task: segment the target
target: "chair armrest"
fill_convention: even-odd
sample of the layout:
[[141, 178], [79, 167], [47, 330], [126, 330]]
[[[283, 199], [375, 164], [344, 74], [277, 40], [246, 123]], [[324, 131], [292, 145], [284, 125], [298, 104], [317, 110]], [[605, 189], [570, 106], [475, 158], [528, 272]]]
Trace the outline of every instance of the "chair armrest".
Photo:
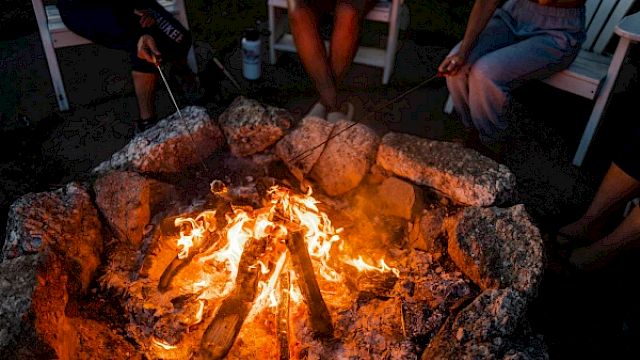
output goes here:
[[625, 16], [615, 28], [615, 33], [622, 37], [634, 42], [640, 42], [640, 11], [630, 15]]

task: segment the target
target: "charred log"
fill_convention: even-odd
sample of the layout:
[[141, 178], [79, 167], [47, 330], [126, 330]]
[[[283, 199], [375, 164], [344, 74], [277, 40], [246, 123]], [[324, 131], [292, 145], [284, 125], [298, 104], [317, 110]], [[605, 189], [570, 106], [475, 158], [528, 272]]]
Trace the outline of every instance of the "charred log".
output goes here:
[[213, 319], [208, 326], [201, 340], [201, 357], [209, 360], [222, 359], [227, 355], [236, 339], [244, 322], [252, 307], [255, 299], [260, 271], [256, 263], [265, 250], [266, 242], [261, 240], [252, 239], [245, 245], [239, 264], [235, 285], [235, 290], [226, 298], [222, 302]]
[[367, 271], [360, 273], [356, 280], [356, 287], [359, 292], [366, 292], [377, 296], [386, 297], [391, 297], [393, 289], [398, 279], [394, 273], [390, 272]]
[[277, 319], [276, 328], [280, 355], [279, 360], [289, 360], [290, 356], [289, 351], [289, 308], [290, 296], [289, 292], [290, 288], [290, 276], [289, 271], [285, 270], [279, 277], [279, 293], [282, 298], [278, 304], [277, 309]]
[[332, 336], [333, 332], [332, 320], [327, 307], [322, 297], [304, 239], [304, 235], [302, 231], [294, 231], [289, 234], [287, 241], [287, 247], [291, 255], [293, 267], [298, 277], [298, 284], [307, 305], [309, 312], [311, 325], [316, 335], [327, 337]]

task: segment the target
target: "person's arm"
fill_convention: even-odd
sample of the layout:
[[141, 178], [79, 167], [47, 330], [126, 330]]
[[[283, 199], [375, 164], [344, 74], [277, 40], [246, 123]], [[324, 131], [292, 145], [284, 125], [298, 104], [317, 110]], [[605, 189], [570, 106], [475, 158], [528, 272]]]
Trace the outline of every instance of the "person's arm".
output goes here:
[[476, 0], [471, 11], [463, 39], [458, 51], [447, 56], [438, 68], [439, 72], [445, 75], [455, 74], [465, 63], [470, 52], [473, 48], [480, 34], [484, 29], [496, 10], [501, 0]]

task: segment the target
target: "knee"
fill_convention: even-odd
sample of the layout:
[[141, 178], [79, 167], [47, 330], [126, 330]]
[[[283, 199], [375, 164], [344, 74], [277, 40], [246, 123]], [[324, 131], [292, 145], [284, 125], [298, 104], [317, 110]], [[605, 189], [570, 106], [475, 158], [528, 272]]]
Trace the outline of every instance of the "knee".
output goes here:
[[338, 2], [335, 9], [335, 15], [338, 21], [350, 24], [355, 25], [359, 24], [364, 17], [363, 10], [351, 2], [345, 1], [343, 2]]
[[471, 66], [469, 73], [469, 85], [476, 88], [491, 87], [502, 87], [498, 79], [499, 66], [495, 66], [495, 64], [489, 64], [485, 62], [478, 61]]
[[314, 19], [315, 19], [315, 15], [312, 10], [308, 7], [303, 5], [299, 5], [289, 9], [288, 14], [289, 20], [293, 26], [301, 24], [308, 23]]

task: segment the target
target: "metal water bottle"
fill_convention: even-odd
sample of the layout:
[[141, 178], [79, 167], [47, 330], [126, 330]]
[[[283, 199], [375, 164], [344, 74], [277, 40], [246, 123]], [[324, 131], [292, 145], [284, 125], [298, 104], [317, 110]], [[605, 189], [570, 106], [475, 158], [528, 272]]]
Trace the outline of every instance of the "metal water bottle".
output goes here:
[[249, 28], [245, 32], [242, 42], [243, 68], [243, 76], [249, 80], [255, 80], [261, 77], [261, 48], [260, 33], [257, 29]]

